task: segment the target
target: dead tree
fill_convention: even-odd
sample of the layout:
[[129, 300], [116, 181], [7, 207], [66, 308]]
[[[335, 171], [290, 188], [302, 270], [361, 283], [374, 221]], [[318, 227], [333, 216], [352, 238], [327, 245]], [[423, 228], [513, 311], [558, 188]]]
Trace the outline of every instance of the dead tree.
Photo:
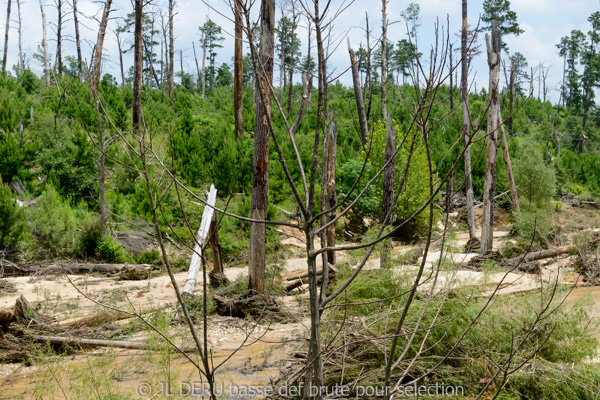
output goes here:
[[82, 56], [81, 51], [80, 38], [78, 18], [77, 4], [77, 0], [72, 0], [73, 12], [74, 23], [75, 33], [75, 39], [77, 54], [77, 65], [78, 79], [81, 83], [82, 79]]
[[234, 111], [235, 133], [237, 138], [244, 137], [243, 109], [243, 23], [241, 5], [241, 0], [235, 0], [235, 38], [234, 61]]
[[202, 82], [202, 94], [201, 94], [203, 99], [206, 99], [206, 72], [205, 65], [206, 57], [207, 37], [207, 33], [203, 31], [201, 39], [203, 51], [202, 62], [201, 78]]
[[3, 55], [2, 68], [2, 72], [6, 72], [7, 52], [10, 24], [11, 2], [13, 1], [9, 0], [7, 2], [7, 12], [5, 30], [4, 51]]
[[124, 70], [123, 55], [123, 43], [121, 35], [122, 31], [118, 28], [115, 32], [117, 43], [119, 54], [119, 60], [120, 70], [122, 81], [122, 87], [124, 88], [126, 83]]
[[501, 115], [499, 112], [498, 119], [498, 124], [502, 147], [509, 185], [510, 190], [511, 198], [515, 212], [520, 213], [520, 208], [514, 176], [511, 163], [507, 141], [506, 134], [504, 129], [504, 125], [502, 121]]
[[168, 93], [170, 99], [171, 97], [174, 86], [174, 45], [173, 22], [173, 0], [169, 0], [169, 42], [168, 46], [169, 50], [168, 65], [168, 75], [167, 79]]
[[[373, 87], [372, 83], [371, 60], [371, 55], [370, 34], [368, 13], [365, 11], [366, 29], [366, 38], [367, 44], [366, 42], [367, 56], [367, 72], [365, 78], [368, 82], [368, 92], [369, 100], [366, 112], [367, 121], [370, 117], [371, 108], [372, 102], [372, 91]], [[365, 94], [366, 96], [367, 85], [365, 83]]]
[[63, 0], [57, 0], [57, 47], [56, 51], [57, 67], [57, 73], [62, 76], [62, 26], [63, 24], [62, 19], [63, 15], [62, 10], [62, 6]]
[[388, 118], [387, 105], [387, 90], [386, 86], [387, 70], [387, 24], [386, 5], [388, 0], [382, 0], [382, 23], [381, 62], [381, 91], [382, 113], [382, 121], [384, 121]]
[[[396, 159], [395, 161], [396, 136], [391, 117], [388, 113], [387, 124], [387, 128], [385, 154], [385, 163], [383, 181], [382, 214], [381, 219], [382, 223], [385, 221], [390, 221], [394, 210], [394, 189], [395, 177]], [[381, 252], [380, 261], [380, 267], [383, 268], [387, 267], [388, 255], [390, 250], [389, 241], [385, 241]]]
[[291, 0], [292, 14], [291, 39], [290, 59], [289, 70], [289, 77], [288, 79], [289, 83], [288, 92], [287, 107], [287, 111], [288, 115], [291, 115], [291, 107], [293, 91], [293, 79], [295, 59], [295, 47], [296, 31], [298, 24], [298, 16], [296, 8], [295, 0]]
[[450, 69], [449, 78], [449, 91], [450, 109], [453, 110], [454, 108], [454, 89], [453, 74], [452, 72], [454, 67], [453, 64], [453, 56], [452, 58], [453, 50], [453, 46], [451, 42], [449, 45], [449, 49], [448, 53], [449, 57], [449, 71]]
[[143, 0], [135, 0], [135, 14], [134, 37], [134, 71], [133, 94], [133, 123], [134, 131], [140, 134], [142, 126], [141, 105], [143, 64], [142, 35], [142, 24]]
[[[334, 220], [336, 216], [336, 210], [335, 212], [336, 203], [335, 180], [336, 153], [337, 147], [337, 137], [338, 133], [337, 128], [337, 122], [332, 118], [329, 132], [329, 136], [327, 140], [327, 175], [326, 179], [327, 185], [327, 208], [329, 211], [327, 218], [327, 223], [332, 222], [326, 230], [326, 242], [328, 247], [335, 247], [336, 229], [336, 225]], [[335, 267], [336, 264], [336, 253], [332, 251], [327, 253], [327, 262]]]
[[471, 142], [470, 127], [469, 102], [468, 93], [468, 68], [469, 70], [468, 56], [469, 44], [467, 43], [468, 31], [467, 8], [467, 0], [462, 0], [462, 19], [461, 42], [461, 95], [463, 111], [463, 131], [465, 147], [464, 156], [465, 182], [466, 200], [467, 212], [469, 235], [471, 240], [477, 240], [476, 227], [473, 209], [474, 203], [474, 195], [471, 172], [472, 171], [470, 149]]
[[[265, 220], [267, 207], [269, 151], [269, 139], [270, 133], [267, 120], [271, 115], [271, 97], [267, 94], [261, 101], [257, 103], [254, 133], [253, 173], [251, 207], [251, 218], [255, 220]], [[275, 21], [275, 0], [262, 0], [260, 23], [260, 33], [259, 62], [261, 66], [258, 72], [257, 79], [258, 90], [268, 94], [273, 81], [273, 68]], [[264, 294], [265, 255], [265, 245], [266, 235], [264, 223], [252, 222], [250, 229], [249, 291], [250, 294]]]
[[359, 123], [360, 135], [363, 146], [367, 141], [368, 132], [367, 121], [367, 116], [365, 108], [363, 96], [361, 92], [359, 71], [358, 64], [355, 54], [350, 46], [350, 42], [348, 37], [348, 49], [350, 57], [353, 82], [356, 103]]
[[483, 220], [481, 242], [481, 254], [493, 249], [493, 226], [494, 198], [496, 174], [497, 146], [497, 139], [499, 124], [499, 78], [501, 55], [501, 38], [500, 31], [495, 21], [492, 21], [491, 36], [486, 33], [486, 41], [489, 71], [489, 93], [488, 104], [486, 162], [484, 179], [483, 200]]
[[90, 98], [95, 99], [96, 94], [98, 87], [100, 79], [103, 48], [103, 45], [110, 12], [110, 8], [113, 0], [106, 0], [102, 17], [100, 24], [97, 38], [95, 55], [94, 60], [93, 75], [90, 86], [91, 91]]
[[302, 73], [303, 87], [303, 92], [301, 101], [300, 106], [297, 112], [296, 117], [291, 128], [292, 135], [295, 135], [298, 129], [311, 100], [312, 79], [312, 75], [307, 72]]
[[22, 82], [22, 86], [24, 86], [24, 73], [25, 69], [23, 52], [22, 39], [22, 28], [21, 5], [21, 0], [16, 0], [17, 4], [18, 29], [18, 42], [19, 54], [20, 70]]
[[201, 77], [201, 73], [197, 57], [196, 52], [195, 46], [195, 42], [193, 40], [192, 43], [194, 58], [197, 71], [197, 77], [198, 75], [197, 82], [197, 88], [199, 88], [200, 84]]
[[47, 34], [46, 25], [46, 16], [41, 0], [39, 0], [40, 9], [42, 18], [43, 38], [44, 59], [45, 65], [45, 75], [46, 87], [49, 87], [50, 83], [50, 68], [48, 50]]

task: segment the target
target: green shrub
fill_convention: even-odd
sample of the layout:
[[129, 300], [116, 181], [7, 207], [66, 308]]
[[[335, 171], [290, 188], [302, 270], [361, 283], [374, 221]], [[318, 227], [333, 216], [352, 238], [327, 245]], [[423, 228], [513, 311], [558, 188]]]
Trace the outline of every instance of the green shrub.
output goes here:
[[13, 198], [12, 193], [9, 187], [3, 183], [0, 177], [0, 252], [5, 251], [11, 252], [16, 250], [25, 231], [25, 217], [22, 208], [17, 204], [16, 199]]
[[149, 264], [158, 266], [162, 264], [162, 260], [161, 255], [158, 249], [153, 249], [133, 256], [135, 263], [140, 264]]
[[96, 218], [84, 222], [84, 226], [80, 235], [80, 254], [85, 257], [92, 257], [96, 255], [97, 248], [100, 241], [102, 237], [102, 232], [100, 220]]
[[130, 261], [130, 256], [128, 252], [122, 247], [122, 245], [115, 240], [110, 236], [102, 236], [99, 242], [96, 250], [107, 262], [112, 263], [126, 263]]
[[518, 155], [515, 160], [515, 181], [520, 199], [524, 204], [525, 207], [530, 209], [544, 207], [556, 192], [556, 178], [554, 170], [544, 163], [542, 150], [535, 144], [529, 141], [524, 140], [520, 142]]
[[45, 189], [34, 207], [30, 207], [27, 212], [29, 225], [31, 231], [37, 239], [40, 244], [53, 255], [71, 255], [79, 246], [77, 228], [80, 222], [78, 217], [76, 211], [72, 209], [68, 201], [62, 199], [52, 184], [47, 184]]

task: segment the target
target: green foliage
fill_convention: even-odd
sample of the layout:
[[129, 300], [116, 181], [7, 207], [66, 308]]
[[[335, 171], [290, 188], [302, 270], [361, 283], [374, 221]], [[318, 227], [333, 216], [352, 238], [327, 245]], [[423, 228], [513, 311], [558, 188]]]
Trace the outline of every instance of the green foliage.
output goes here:
[[99, 255], [103, 257], [107, 262], [112, 263], [125, 263], [129, 262], [130, 258], [129, 253], [122, 247], [123, 246], [110, 236], [104, 235], [106, 236], [102, 236], [98, 243], [96, 250]]
[[556, 191], [556, 178], [554, 170], [544, 163], [542, 150], [531, 141], [525, 139], [518, 142], [519, 150], [514, 162], [514, 166], [515, 182], [517, 186], [517, 191], [520, 197], [520, 201], [524, 203], [528, 209], [546, 206]]
[[[406, 170], [406, 179], [394, 211], [397, 223], [402, 223], [409, 220], [401, 229], [400, 236], [408, 238], [424, 234], [427, 230], [429, 223], [429, 212], [427, 207], [419, 212], [420, 208], [426, 203], [430, 196], [430, 186], [438, 184], [435, 174], [431, 183], [430, 180], [429, 167], [424, 143], [417, 137], [412, 147], [413, 134], [409, 134], [397, 155], [395, 177], [395, 188], [398, 189]], [[371, 166], [370, 173], [363, 182], [363, 187], [385, 164], [386, 124], [379, 122], [375, 124], [372, 137], [370, 154], [368, 161]], [[383, 194], [383, 173], [373, 183], [374, 197], [377, 201], [376, 216], [381, 216], [381, 201]], [[395, 126], [396, 132], [401, 132], [398, 126]], [[363, 161], [366, 157], [366, 153], [362, 153]], [[403, 140], [398, 137], [398, 141]]]
[[86, 216], [87, 212], [81, 208], [73, 210], [68, 201], [61, 198], [59, 194], [52, 184], [47, 184], [44, 190], [34, 206], [27, 209], [27, 215], [29, 223], [29, 227], [39, 243], [52, 255], [69, 255], [74, 253], [78, 246], [78, 228], [82, 216]]
[[23, 210], [17, 203], [9, 187], [0, 180], [0, 253], [6, 251], [10, 253], [18, 248], [21, 239], [25, 231], [25, 219]]

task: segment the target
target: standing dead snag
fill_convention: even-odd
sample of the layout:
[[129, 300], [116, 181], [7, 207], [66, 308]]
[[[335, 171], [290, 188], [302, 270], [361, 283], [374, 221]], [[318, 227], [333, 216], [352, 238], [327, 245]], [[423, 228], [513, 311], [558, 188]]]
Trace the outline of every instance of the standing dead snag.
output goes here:
[[42, 19], [43, 37], [43, 48], [44, 52], [45, 70], [45, 75], [46, 87], [50, 86], [50, 70], [48, 50], [47, 36], [46, 23], [46, 17], [41, 0], [39, 0], [40, 7]]
[[7, 2], [7, 13], [5, 29], [4, 51], [3, 55], [2, 66], [2, 72], [5, 72], [6, 70], [7, 52], [10, 22], [11, 2], [13, 1], [9, 0]]
[[169, 18], [168, 22], [169, 28], [169, 33], [168, 56], [168, 70], [167, 76], [168, 95], [170, 99], [171, 97], [174, 86], [174, 47], [173, 24], [173, 0], [169, 0]]
[[136, 133], [140, 134], [142, 126], [141, 119], [141, 98], [143, 66], [142, 35], [142, 24], [143, 0], [135, 0], [135, 16], [134, 39], [134, 71], [133, 94], [133, 128]]
[[[390, 115], [388, 113], [386, 143], [385, 154], [385, 166], [383, 178], [383, 187], [382, 210], [381, 220], [383, 224], [391, 222], [391, 218], [394, 208], [394, 188], [396, 163], [395, 158], [396, 135]], [[380, 262], [380, 267], [382, 268], [386, 267], [388, 259], [387, 258], [389, 252], [390, 242], [385, 240], [381, 251]]]
[[57, 3], [57, 36], [56, 59], [56, 63], [57, 73], [62, 76], [62, 33], [63, 17], [62, 6], [63, 0], [57, 0], [56, 5]]
[[488, 104], [487, 133], [486, 162], [484, 179], [483, 200], [483, 219], [481, 243], [481, 252], [482, 254], [492, 249], [493, 239], [493, 221], [494, 199], [496, 172], [498, 124], [500, 112], [499, 109], [499, 78], [501, 54], [501, 33], [497, 26], [496, 21], [492, 21], [491, 36], [486, 33], [486, 42], [488, 58], [489, 71], [489, 93]]
[[[267, 208], [269, 151], [269, 128], [267, 119], [271, 114], [271, 105], [270, 88], [272, 84], [273, 74], [274, 41], [275, 25], [275, 0], [262, 0], [260, 32], [260, 44], [258, 58], [259, 66], [257, 80], [258, 90], [264, 94], [263, 100], [257, 102], [254, 135], [253, 171], [251, 208], [251, 218], [258, 220], [265, 220]], [[249, 294], [263, 294], [264, 290], [266, 229], [264, 223], [252, 222], [250, 229], [249, 290]]]
[[241, 0], [235, 0], [235, 39], [234, 62], [234, 110], [235, 130], [236, 138], [240, 138], [244, 136], [243, 109], [243, 27]]
[[202, 254], [204, 246], [208, 238], [215, 211], [214, 207], [216, 203], [217, 189], [212, 185], [211, 185], [206, 204], [204, 209], [200, 226], [197, 234], [187, 279], [182, 292], [182, 297], [187, 298], [192, 297], [198, 273], [202, 264]]
[[471, 241], [476, 240], [476, 227], [473, 209], [474, 203], [474, 194], [471, 173], [472, 169], [471, 165], [470, 144], [471, 146], [470, 123], [468, 89], [468, 71], [469, 67], [468, 58], [468, 45], [467, 40], [468, 34], [467, 11], [467, 0], [462, 0], [462, 20], [461, 43], [461, 95], [463, 111], [463, 131], [465, 147], [464, 156], [465, 182], [466, 200], [468, 223], [468, 228]]
[[388, 0], [382, 0], [382, 25], [381, 64], [381, 90], [382, 112], [382, 120], [384, 120], [388, 117], [387, 106], [387, 90], [386, 86], [387, 70], [387, 24], [386, 5]]
[[368, 133], [367, 116], [364, 103], [364, 99], [361, 91], [358, 64], [355, 54], [350, 46], [350, 42], [348, 37], [348, 49], [350, 57], [353, 82], [356, 103], [359, 122], [360, 132], [362, 143], [364, 145], [366, 144]]
[[520, 208], [514, 176], [508, 147], [506, 135], [503, 124], [501, 115], [499, 112], [498, 117], [498, 123], [503, 153], [511, 195], [511, 199], [513, 203], [514, 210], [518, 213], [520, 212]]
[[[327, 206], [326, 206], [329, 211], [327, 218], [327, 222], [330, 222], [334, 220], [336, 216], [335, 205], [336, 207], [335, 178], [336, 152], [337, 148], [337, 122], [332, 118], [327, 145]], [[328, 247], [335, 247], [336, 226], [335, 222], [327, 227], [326, 234], [326, 242]], [[335, 252], [331, 251], [327, 253], [327, 259], [328, 263], [334, 266], [336, 265], [336, 258]]]
[[82, 79], [82, 59], [80, 41], [79, 26], [78, 21], [77, 0], [72, 0], [73, 13], [75, 33], [75, 39], [77, 54], [77, 65], [78, 79], [81, 83]]

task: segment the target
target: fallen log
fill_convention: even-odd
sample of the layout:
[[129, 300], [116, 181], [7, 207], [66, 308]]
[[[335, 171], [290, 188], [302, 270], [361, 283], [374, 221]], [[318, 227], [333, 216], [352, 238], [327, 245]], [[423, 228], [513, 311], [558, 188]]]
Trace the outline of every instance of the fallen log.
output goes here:
[[[44, 336], [36, 335], [32, 338], [39, 343], [48, 343], [52, 345], [61, 346], [65, 345], [89, 348], [107, 347], [137, 350], [147, 350], [154, 351], [161, 350], [154, 346], [145, 343], [130, 342], [109, 340], [89, 339], [69, 337], [49, 336]], [[179, 348], [185, 352], [192, 352], [197, 351], [195, 348]]]
[[[304, 271], [299, 273], [298, 273], [285, 277], [285, 281], [290, 281], [301, 278], [307, 278], [308, 276], [308, 271]], [[338, 271], [336, 267], [335, 267], [331, 264], [329, 264], [329, 268], [332, 273], [337, 274]], [[317, 271], [317, 275], [322, 275], [323, 269], [318, 267]]]
[[124, 279], [145, 279], [152, 268], [151, 264], [141, 264], [137, 265], [127, 264], [107, 264], [85, 263], [42, 263], [38, 264], [13, 264], [4, 266], [4, 276], [25, 276], [33, 274], [60, 274], [64, 272], [70, 275], [84, 274], [89, 273], [96, 273], [121, 276]]
[[[290, 291], [303, 285], [304, 284], [308, 284], [309, 280], [308, 275], [308, 271], [304, 271], [304, 272], [285, 277], [285, 282], [284, 287], [286, 291]], [[321, 282], [323, 277], [322, 274], [323, 270], [322, 269], [317, 269], [317, 281]], [[329, 264], [329, 269], [334, 277], [338, 271], [333, 265]]]
[[515, 265], [520, 262], [530, 262], [542, 259], [550, 258], [569, 253], [575, 246], [560, 246], [541, 251], [533, 252], [526, 253], [526, 254], [508, 259], [507, 262], [512, 265]]

